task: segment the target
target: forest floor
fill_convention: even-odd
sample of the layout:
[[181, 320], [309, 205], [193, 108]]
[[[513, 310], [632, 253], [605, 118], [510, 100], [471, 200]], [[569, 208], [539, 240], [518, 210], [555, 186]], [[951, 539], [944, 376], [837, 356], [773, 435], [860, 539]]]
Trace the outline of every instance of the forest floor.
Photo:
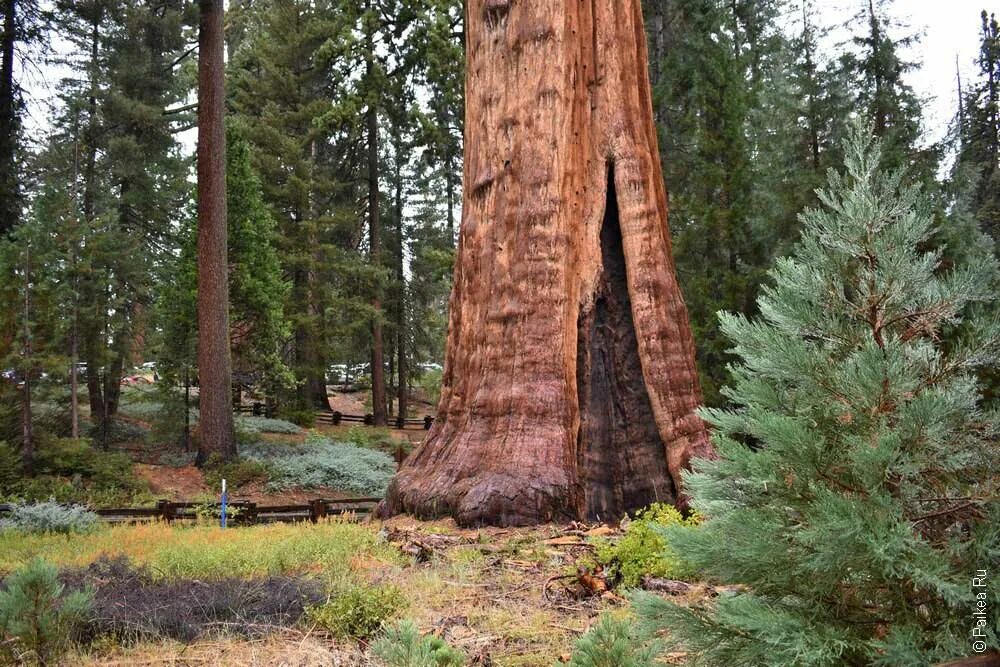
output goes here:
[[[627, 603], [618, 592], [589, 584], [577, 575], [592, 553], [591, 538], [617, 533], [617, 527], [573, 525], [510, 529], [490, 528], [460, 529], [451, 521], [422, 522], [402, 516], [385, 522], [372, 521], [352, 526], [330, 526], [339, 549], [350, 549], [329, 562], [317, 563], [287, 561], [279, 566], [283, 574], [302, 573], [322, 578], [346, 577], [372, 585], [394, 585], [405, 595], [406, 607], [398, 616], [413, 620], [423, 632], [433, 632], [468, 655], [470, 665], [493, 665], [497, 667], [548, 667], [568, 660], [575, 640], [593, 624], [600, 613], [629, 614]], [[72, 654], [65, 664], [103, 666], [129, 665], [310, 666], [362, 666], [382, 664], [368, 652], [364, 642], [335, 638], [304, 621], [295, 629], [280, 630], [257, 640], [211, 637], [184, 644], [172, 641], [143, 642], [132, 646], [100, 645]], [[280, 537], [265, 531], [283, 531], [280, 540], [295, 540], [296, 532], [323, 531], [324, 526], [268, 527], [222, 530], [208, 526], [182, 528], [154, 524], [103, 529], [114, 533], [73, 539], [81, 541], [72, 549], [63, 538], [33, 543], [31, 548], [57, 563], [85, 565], [100, 555], [127, 555], [134, 561], [155, 567], [176, 561], [165, 556], [171, 550], [203, 543], [208, 550], [221, 540], [252, 544]], [[678, 599], [694, 599], [711, 593], [706, 586], [694, 585]], [[684, 654], [670, 654], [664, 664], [681, 664]], [[16, 563], [0, 562], [1, 570]]]

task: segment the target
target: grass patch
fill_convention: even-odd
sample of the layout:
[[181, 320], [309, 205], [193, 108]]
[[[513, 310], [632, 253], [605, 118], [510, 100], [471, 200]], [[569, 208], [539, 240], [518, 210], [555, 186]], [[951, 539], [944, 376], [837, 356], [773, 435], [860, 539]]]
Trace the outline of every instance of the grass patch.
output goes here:
[[225, 530], [206, 526], [180, 527], [162, 523], [106, 527], [93, 533], [77, 536], [0, 534], [0, 573], [9, 572], [27, 563], [36, 556], [61, 566], [85, 567], [103, 556], [126, 556], [134, 563], [147, 566], [157, 579], [193, 578], [212, 579], [315, 573], [332, 580], [349, 578], [351, 574], [351, 559], [358, 556], [387, 563], [403, 563], [402, 556], [391, 547], [378, 543], [376, 534], [366, 526], [330, 520], [316, 524], [267, 525]]

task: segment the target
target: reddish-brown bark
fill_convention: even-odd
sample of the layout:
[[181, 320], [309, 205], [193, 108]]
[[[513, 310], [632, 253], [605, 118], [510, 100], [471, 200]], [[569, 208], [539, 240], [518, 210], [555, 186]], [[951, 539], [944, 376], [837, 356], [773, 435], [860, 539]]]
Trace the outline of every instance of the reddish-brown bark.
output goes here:
[[224, 71], [223, 0], [200, 0], [198, 145], [197, 154], [198, 196], [198, 287], [197, 302], [199, 331], [198, 352], [200, 406], [198, 462], [203, 464], [213, 452], [227, 461], [236, 457], [232, 407], [232, 380], [228, 309], [229, 303], [228, 277], [225, 134], [224, 127]]
[[423, 446], [412, 455], [391, 484], [382, 512], [453, 516], [461, 523], [524, 524], [579, 517], [614, 517], [653, 501], [678, 502], [681, 473], [691, 457], [712, 454], [705, 427], [694, 411], [701, 401], [686, 309], [675, 278], [647, 68], [647, 54], [639, 0], [473, 0], [467, 7], [468, 40], [465, 193], [439, 417]]

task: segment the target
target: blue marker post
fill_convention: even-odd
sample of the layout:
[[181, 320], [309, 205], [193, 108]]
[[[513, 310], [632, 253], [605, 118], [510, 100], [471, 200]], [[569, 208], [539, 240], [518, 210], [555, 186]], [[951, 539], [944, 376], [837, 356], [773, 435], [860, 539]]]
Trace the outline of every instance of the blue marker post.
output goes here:
[[227, 498], [226, 481], [224, 478], [222, 481], [220, 526], [223, 529], [227, 527]]

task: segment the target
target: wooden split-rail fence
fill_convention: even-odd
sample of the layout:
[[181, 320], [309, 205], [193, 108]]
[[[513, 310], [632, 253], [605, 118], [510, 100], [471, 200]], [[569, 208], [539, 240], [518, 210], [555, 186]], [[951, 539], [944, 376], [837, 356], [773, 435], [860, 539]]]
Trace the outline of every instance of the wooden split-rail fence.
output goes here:
[[[367, 497], [339, 500], [315, 499], [306, 504], [270, 505], [259, 505], [253, 502], [237, 500], [227, 501], [227, 525], [254, 525], [270, 523], [309, 522], [315, 523], [326, 517], [344, 515], [368, 516], [375, 508], [382, 498]], [[218, 519], [221, 512], [221, 503], [176, 502], [161, 499], [154, 507], [147, 507], [100, 509], [91, 510], [105, 523], [129, 523], [161, 520], [169, 523], [209, 518]], [[0, 517], [11, 512], [12, 506], [8, 504], [0, 504]]]
[[[375, 426], [374, 415], [370, 414], [362, 415], [355, 415], [347, 414], [337, 411], [319, 411], [316, 416], [317, 422], [338, 425], [347, 423], [360, 424], [367, 426]], [[428, 415], [422, 418], [393, 418], [389, 419], [389, 425], [397, 429], [418, 428], [425, 430], [429, 430], [435, 421], [433, 416]]]
[[[318, 411], [316, 415], [316, 422], [334, 425], [347, 424], [358, 424], [366, 426], [375, 426], [374, 415], [370, 414], [360, 415], [348, 414], [337, 411]], [[430, 430], [435, 417], [428, 415], [421, 418], [412, 418], [402, 419], [398, 417], [390, 419], [389, 425], [397, 429], [417, 429]], [[238, 414], [246, 414], [271, 418], [275, 416], [274, 408], [263, 403], [256, 402], [249, 405], [234, 405], [234, 411]]]

